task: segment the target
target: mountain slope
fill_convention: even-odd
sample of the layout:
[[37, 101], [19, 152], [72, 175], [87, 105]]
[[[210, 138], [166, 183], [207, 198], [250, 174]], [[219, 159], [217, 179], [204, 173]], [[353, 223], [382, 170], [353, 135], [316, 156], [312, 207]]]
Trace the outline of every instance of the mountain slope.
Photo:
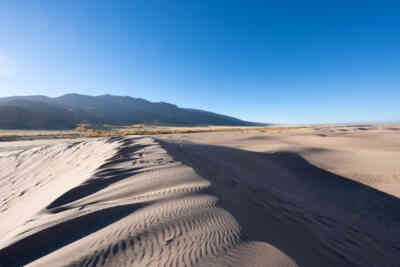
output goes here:
[[5, 129], [67, 129], [72, 128], [77, 124], [82, 122], [112, 124], [123, 125], [135, 123], [148, 123], [171, 124], [194, 125], [230, 125], [234, 126], [245, 125], [256, 125], [253, 123], [244, 121], [231, 117], [201, 110], [180, 108], [172, 104], [161, 102], [151, 102], [143, 99], [124, 96], [100, 95], [102, 96], [91, 96], [75, 94], [69, 94], [54, 98], [43, 96], [17, 96], [4, 98], [0, 98], [0, 128]]
[[67, 110], [60, 107], [43, 102], [24, 100], [21, 99], [17, 100], [13, 100], [0, 104], [0, 128], [7, 129], [44, 129], [48, 128], [55, 129], [59, 129], [72, 128], [78, 121], [73, 112]]

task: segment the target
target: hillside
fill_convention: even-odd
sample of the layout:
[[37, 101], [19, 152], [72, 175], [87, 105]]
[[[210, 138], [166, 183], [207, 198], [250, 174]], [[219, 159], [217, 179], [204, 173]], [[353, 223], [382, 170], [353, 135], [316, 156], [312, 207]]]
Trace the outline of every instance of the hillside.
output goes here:
[[161, 124], [198, 125], [216, 125], [247, 126], [256, 124], [228, 116], [205, 111], [201, 110], [181, 108], [175, 105], [163, 102], [151, 102], [143, 99], [124, 96], [100, 95], [102, 96], [91, 96], [75, 94], [69, 94], [54, 98], [43, 96], [19, 96], [0, 98], [0, 129], [68, 129], [73, 128], [76, 124], [84, 122], [89, 123], [124, 125], [136, 123]]

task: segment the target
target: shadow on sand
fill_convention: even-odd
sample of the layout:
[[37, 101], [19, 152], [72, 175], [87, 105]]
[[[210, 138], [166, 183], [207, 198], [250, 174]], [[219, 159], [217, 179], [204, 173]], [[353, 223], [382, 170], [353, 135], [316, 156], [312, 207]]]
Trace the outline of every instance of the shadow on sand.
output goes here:
[[297, 154], [289, 152], [271, 153], [260, 153], [219, 146], [188, 143], [176, 143], [159, 140], [164, 148], [177, 160], [192, 167], [197, 173], [212, 183], [212, 191], [221, 201], [221, 206], [230, 212], [237, 220], [242, 227], [244, 236], [250, 241], [261, 241], [273, 245], [289, 256], [300, 266], [398, 266], [400, 255], [400, 199], [344, 177], [326, 171], [311, 164]]
[[71, 219], [47, 228], [16, 242], [0, 251], [0, 266], [22, 266], [27, 264], [62, 247], [82, 238], [107, 226], [121, 219], [146, 205], [147, 204], [142, 203], [134, 204], [108, 208]]
[[[277, 248], [294, 260], [300, 266], [378, 266], [382, 267], [397, 266], [400, 256], [400, 200], [370, 187], [331, 173], [312, 165], [297, 154], [288, 152], [274, 153], [260, 153], [219, 146], [203, 145], [186, 143], [179, 144], [160, 141], [163, 147], [177, 160], [192, 167], [198, 174], [212, 183], [209, 193], [217, 196], [220, 200], [219, 205], [231, 213], [242, 227], [242, 236], [243, 240], [265, 242]], [[37, 232], [0, 250], [0, 266], [21, 266], [101, 229], [147, 205], [148, 203], [135, 204], [108, 208], [78, 217]], [[56, 212], [66, 204], [94, 193], [112, 184], [135, 174], [137, 170], [133, 167], [126, 170], [116, 168], [115, 164], [136, 159], [134, 155], [142, 146], [131, 146], [135, 139], [115, 139], [123, 142], [120, 151], [104, 165], [99, 168], [94, 180], [69, 191], [47, 207], [47, 212]]]

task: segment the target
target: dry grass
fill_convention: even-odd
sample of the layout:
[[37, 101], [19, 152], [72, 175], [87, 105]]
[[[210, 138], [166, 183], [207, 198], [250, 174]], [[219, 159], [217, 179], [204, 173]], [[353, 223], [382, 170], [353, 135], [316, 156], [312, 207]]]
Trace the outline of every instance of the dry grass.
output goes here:
[[167, 128], [145, 129], [143, 125], [130, 126], [140, 129], [122, 129], [104, 130], [88, 129], [84, 127], [77, 127], [76, 130], [80, 131], [84, 136], [91, 137], [102, 137], [117, 136], [140, 135], [153, 135], [176, 134], [188, 134], [195, 133], [218, 132], [241, 132], [258, 131], [268, 133], [278, 133], [296, 131], [296, 132], [304, 130], [311, 129], [311, 127], [209, 127], [179, 128], [175, 127]]
[[78, 125], [74, 130], [56, 131], [36, 131], [14, 130], [4, 130], [0, 131], [0, 141], [14, 141], [27, 140], [50, 139], [56, 139], [60, 138], [67, 139], [94, 137], [129, 136], [127, 135], [155, 135], [178, 134], [206, 133], [209, 132], [237, 132], [244, 133], [258, 131], [264, 133], [278, 134], [285, 133], [303, 133], [308, 132], [314, 128], [312, 127], [284, 126], [254, 127], [240, 127], [218, 126], [181, 127], [165, 126], [156, 126], [140, 124], [135, 124], [128, 127], [111, 126], [85, 124], [83, 123]]
[[194, 128], [178, 128], [174, 127], [168, 128], [158, 128], [148, 129], [144, 128], [144, 125], [131, 125], [130, 127], [135, 129], [122, 129], [100, 130], [90, 128], [86, 125], [80, 124], [74, 129], [79, 132], [84, 136], [89, 137], [103, 137], [116, 136], [139, 135], [152, 135], [175, 134], [202, 133], [205, 132], [215, 132], [238, 131], [248, 131], [248, 128], [241, 128], [237, 127], [233, 128], [224, 127], [218, 128], [214, 127]]
[[196, 133], [209, 132], [232, 131], [243, 131], [243, 129], [154, 129], [128, 130], [118, 130], [102, 131], [91, 129], [87, 129], [86, 131], [82, 132], [85, 136], [90, 137], [100, 137], [117, 136], [140, 135], [152, 135], [175, 134], [181, 134]]
[[296, 133], [312, 131], [314, 128], [315, 127], [305, 126], [286, 126], [284, 127], [265, 127], [261, 129], [260, 128], [260, 132], [269, 133], [279, 133], [296, 132]]
[[130, 128], [143, 128], [146, 126], [143, 124], [134, 124], [130, 125]]

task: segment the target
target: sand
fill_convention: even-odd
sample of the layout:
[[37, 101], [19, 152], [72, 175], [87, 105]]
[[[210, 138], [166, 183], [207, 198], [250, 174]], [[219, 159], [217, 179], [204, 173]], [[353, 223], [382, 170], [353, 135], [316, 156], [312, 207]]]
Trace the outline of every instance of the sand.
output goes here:
[[0, 266], [275, 266], [397, 266], [400, 255], [400, 163], [400, 132], [395, 125], [356, 127], [322, 127], [310, 132], [265, 133], [255, 132], [206, 133], [186, 135], [119, 137], [51, 143], [0, 154]]

